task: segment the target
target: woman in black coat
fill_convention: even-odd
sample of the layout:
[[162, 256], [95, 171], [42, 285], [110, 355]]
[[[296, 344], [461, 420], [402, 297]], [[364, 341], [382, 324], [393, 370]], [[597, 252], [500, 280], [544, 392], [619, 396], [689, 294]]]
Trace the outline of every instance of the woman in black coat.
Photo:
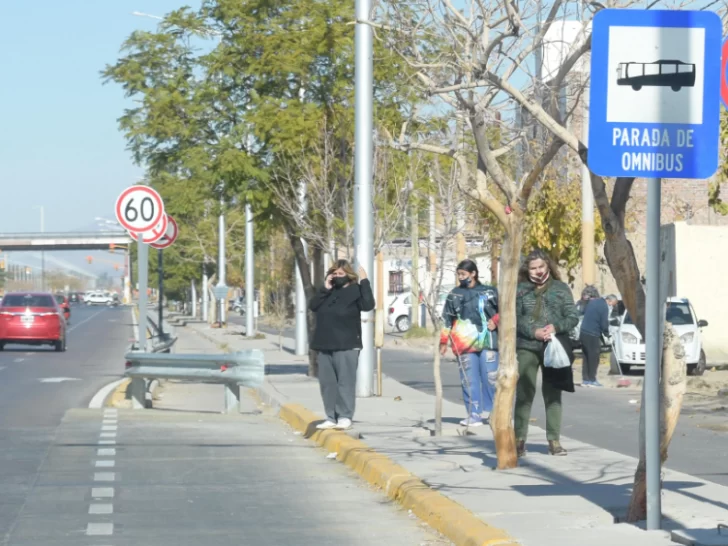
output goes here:
[[316, 426], [320, 429], [347, 429], [351, 427], [355, 406], [356, 375], [359, 353], [362, 347], [361, 332], [361, 312], [371, 311], [376, 306], [371, 286], [364, 269], [360, 267], [357, 275], [346, 260], [338, 260], [328, 271], [325, 278], [325, 286], [310, 300], [309, 309], [316, 314], [316, 326], [310, 348], [318, 352], [318, 368], [320, 388], [327, 420]]

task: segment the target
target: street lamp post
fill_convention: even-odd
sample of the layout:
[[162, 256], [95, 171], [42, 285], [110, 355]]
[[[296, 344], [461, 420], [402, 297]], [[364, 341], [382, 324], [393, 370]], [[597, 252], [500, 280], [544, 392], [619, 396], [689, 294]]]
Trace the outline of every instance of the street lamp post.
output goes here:
[[[373, 119], [373, 31], [368, 23], [372, 6], [371, 0], [355, 0], [355, 9], [357, 21], [355, 28], [355, 170], [354, 193], [355, 254], [357, 264], [365, 269], [370, 276], [373, 272], [373, 222], [372, 199]], [[374, 346], [374, 334], [372, 312], [362, 313], [362, 344], [357, 371], [356, 394], [360, 397], [371, 397], [373, 392]]]

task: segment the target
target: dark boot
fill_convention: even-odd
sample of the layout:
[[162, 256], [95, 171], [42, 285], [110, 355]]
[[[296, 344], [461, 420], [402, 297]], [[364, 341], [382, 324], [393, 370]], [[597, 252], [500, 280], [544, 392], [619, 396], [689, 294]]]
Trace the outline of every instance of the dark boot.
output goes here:
[[526, 449], [525, 440], [517, 440], [517, 446], [516, 444], [517, 452], [517, 458], [521, 458], [525, 456], [527, 452]]
[[567, 450], [562, 446], [558, 440], [548, 441], [549, 449], [549, 454], [556, 456], [563, 456], [567, 455]]

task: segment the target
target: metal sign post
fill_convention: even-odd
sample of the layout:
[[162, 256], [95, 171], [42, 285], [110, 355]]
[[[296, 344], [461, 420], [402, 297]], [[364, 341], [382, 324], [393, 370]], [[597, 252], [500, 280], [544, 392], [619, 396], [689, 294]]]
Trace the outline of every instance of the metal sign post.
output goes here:
[[144, 352], [147, 348], [147, 298], [148, 276], [148, 245], [138, 240], [138, 277], [139, 295], [138, 300], [139, 318], [138, 322], [139, 340], [139, 349]]
[[648, 189], [647, 203], [646, 320], [645, 333], [646, 355], [644, 398], [647, 528], [652, 530], [661, 528], [660, 390], [661, 352], [664, 306], [660, 288], [660, 239], [661, 177], [707, 179], [717, 170], [718, 162], [722, 25], [719, 16], [713, 12], [604, 9], [593, 18], [588, 165], [590, 170], [601, 176], [632, 177], [646, 178]]
[[160, 248], [158, 251], [158, 266], [157, 270], [158, 276], [158, 330], [160, 339], [164, 338], [163, 325], [163, 289], [164, 285], [163, 278], [163, 254], [164, 250]]

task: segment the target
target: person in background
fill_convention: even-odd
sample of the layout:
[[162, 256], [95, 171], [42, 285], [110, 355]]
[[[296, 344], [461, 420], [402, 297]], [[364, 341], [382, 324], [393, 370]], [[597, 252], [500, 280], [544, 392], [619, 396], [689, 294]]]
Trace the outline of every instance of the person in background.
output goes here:
[[595, 286], [591, 285], [586, 285], [582, 291], [580, 300], [576, 305], [579, 312], [580, 316], [583, 316], [587, 306], [590, 301], [595, 298], [600, 298], [598, 290]]
[[[567, 284], [561, 281], [558, 269], [549, 255], [537, 248], [526, 257], [519, 272], [519, 281], [516, 297], [517, 333], [517, 356], [519, 369], [514, 420], [518, 457], [525, 456], [527, 435], [532, 405], [536, 389], [538, 368], [543, 369], [545, 345], [555, 336], [563, 343], [569, 343], [568, 334], [578, 323], [579, 317], [572, 293]], [[544, 377], [542, 383], [542, 392], [545, 404], [547, 437], [550, 454], [562, 456], [568, 453], [560, 444], [560, 436], [562, 416], [562, 390]]]
[[440, 346], [441, 355], [445, 355], [449, 344], [458, 359], [465, 407], [468, 416], [459, 423], [464, 426], [479, 426], [483, 424], [483, 418], [488, 419], [493, 407], [495, 395], [495, 383], [499, 361], [497, 337], [498, 313], [498, 295], [495, 287], [481, 284], [478, 277], [478, 268], [474, 261], [466, 259], [459, 263], [456, 271], [460, 286], [453, 289], [448, 296], [443, 311], [442, 319], [444, 325], [441, 333]]
[[600, 387], [604, 386], [597, 380], [597, 374], [601, 352], [601, 336], [609, 337], [609, 318], [612, 310], [617, 304], [617, 297], [611, 294], [603, 299], [598, 297], [591, 299], [586, 307], [580, 330], [580, 338], [583, 354], [582, 377], [582, 387]]
[[310, 349], [318, 351], [318, 376], [326, 417], [325, 421], [317, 425], [317, 429], [347, 429], [351, 428], [355, 407], [355, 390], [359, 353], [362, 347], [361, 330], [361, 312], [371, 311], [376, 306], [371, 286], [364, 269], [360, 267], [357, 275], [346, 260], [339, 260], [326, 272], [325, 285], [309, 302], [309, 309], [316, 314], [316, 325]]

